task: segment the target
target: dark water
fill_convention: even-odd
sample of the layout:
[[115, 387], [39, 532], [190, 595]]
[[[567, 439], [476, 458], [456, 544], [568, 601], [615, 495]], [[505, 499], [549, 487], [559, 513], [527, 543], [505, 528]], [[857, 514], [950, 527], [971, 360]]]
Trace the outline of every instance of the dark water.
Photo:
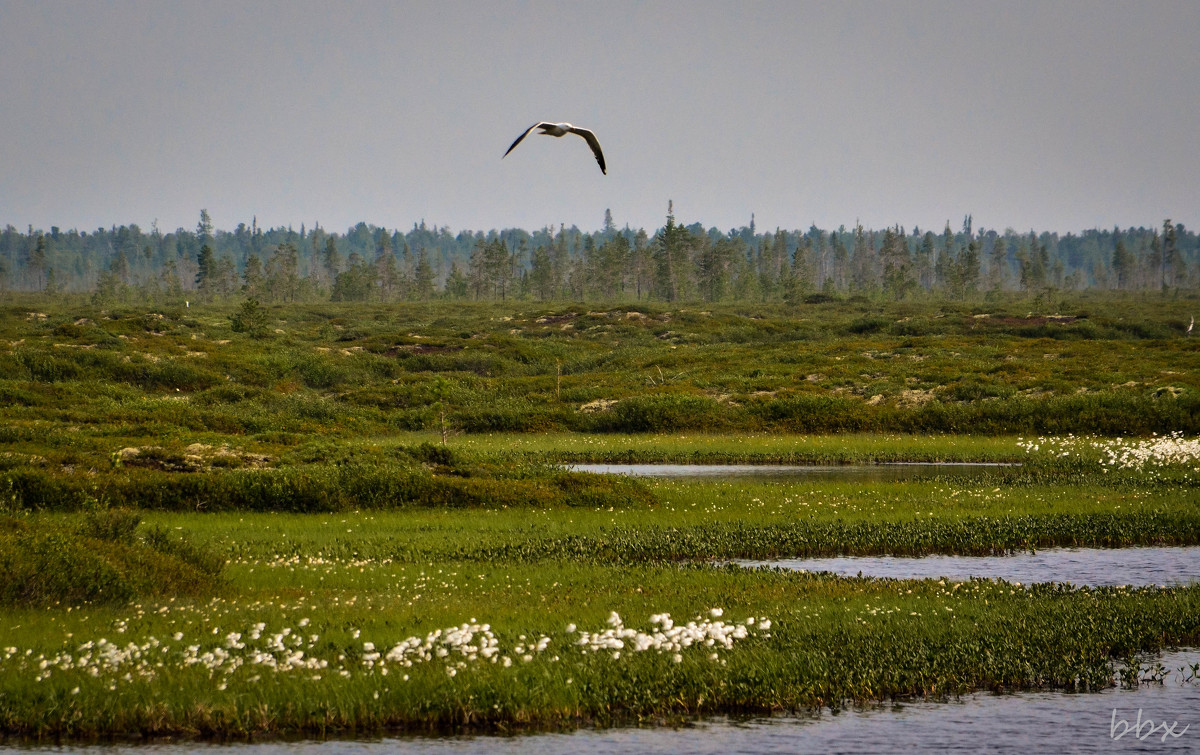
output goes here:
[[760, 479], [795, 479], [799, 478], [824, 481], [869, 482], [916, 480], [947, 477], [966, 478], [985, 476], [1002, 469], [1021, 465], [990, 463], [888, 463], [864, 465], [768, 465], [634, 464], [578, 464], [569, 466], [571, 470], [604, 474], [619, 474], [639, 477], [729, 479], [751, 478]]
[[[388, 738], [371, 740], [250, 744], [186, 744], [36, 748], [41, 752], [85, 752], [95, 755], [323, 755], [337, 753], [512, 753], [516, 755], [638, 753], [873, 753], [938, 751], [984, 753], [1200, 752], [1200, 681], [1176, 670], [1200, 662], [1200, 648], [1165, 653], [1157, 659], [1172, 672], [1162, 683], [1144, 684], [1133, 690], [1114, 688], [1097, 693], [1027, 693], [1011, 695], [973, 694], [949, 701], [894, 704], [858, 710], [744, 720], [708, 719], [683, 728], [626, 728], [503, 737]], [[16, 751], [0, 745], [0, 752]]]
[[765, 561], [737, 561], [744, 566], [769, 566], [808, 571], [827, 571], [849, 576], [858, 575], [891, 578], [942, 578], [966, 580], [972, 577], [1001, 579], [1025, 584], [1043, 582], [1071, 583], [1077, 586], [1166, 586], [1200, 582], [1200, 546], [1180, 547], [1139, 547], [1115, 549], [1077, 548], [1058, 548], [1029, 553], [990, 557], [932, 555], [923, 557], [838, 557]]

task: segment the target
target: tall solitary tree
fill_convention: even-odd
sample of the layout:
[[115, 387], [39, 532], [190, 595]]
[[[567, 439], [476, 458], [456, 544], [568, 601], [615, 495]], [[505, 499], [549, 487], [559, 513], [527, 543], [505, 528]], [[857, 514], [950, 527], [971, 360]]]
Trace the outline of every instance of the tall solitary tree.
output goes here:
[[210, 215], [206, 209], [200, 210], [200, 218], [197, 225], [196, 237], [201, 244], [212, 240], [213, 236], [213, 224]]
[[206, 242], [201, 248], [197, 256], [197, 271], [195, 279], [195, 285], [202, 298], [207, 299], [211, 298], [216, 287], [217, 269], [217, 263], [212, 249]]

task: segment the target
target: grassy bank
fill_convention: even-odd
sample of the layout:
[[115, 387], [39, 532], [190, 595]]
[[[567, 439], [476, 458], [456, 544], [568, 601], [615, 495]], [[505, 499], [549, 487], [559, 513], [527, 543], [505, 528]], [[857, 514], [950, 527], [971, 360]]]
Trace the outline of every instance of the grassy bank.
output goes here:
[[1031, 588], [993, 582], [876, 581], [704, 567], [603, 567], [556, 561], [535, 565], [440, 562], [409, 566], [328, 559], [317, 566], [247, 561], [229, 569], [239, 595], [214, 601], [142, 601], [130, 606], [9, 614], [0, 664], [0, 730], [33, 737], [321, 735], [403, 730], [500, 729], [608, 724], [724, 712], [772, 712], [924, 694], [940, 695], [973, 689], [1094, 689], [1111, 683], [1111, 658], [1169, 645], [1200, 642], [1200, 589], [1146, 590]]
[[935, 481], [862, 484], [740, 481], [736, 482], [661, 482], [648, 484], [655, 503], [558, 509], [496, 508], [463, 513], [441, 509], [396, 512], [359, 510], [323, 516], [240, 513], [146, 516], [152, 522], [182, 526], [232, 559], [354, 558], [415, 564], [450, 559], [483, 563], [558, 560], [616, 564], [851, 554], [997, 553], [1059, 545], [1115, 547], [1139, 544], [1194, 544], [1200, 542], [1200, 491], [1089, 486], [1031, 485], [999, 488], [990, 483]]

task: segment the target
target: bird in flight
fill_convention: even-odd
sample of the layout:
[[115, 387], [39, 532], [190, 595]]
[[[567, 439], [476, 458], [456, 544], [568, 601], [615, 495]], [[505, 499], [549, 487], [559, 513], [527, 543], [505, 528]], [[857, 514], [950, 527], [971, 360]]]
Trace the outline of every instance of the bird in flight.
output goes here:
[[589, 145], [602, 171], [606, 176], [606, 169], [604, 157], [599, 143], [595, 135], [592, 131], [566, 123], [539, 122], [525, 130], [512, 144], [506, 152], [505, 157], [534, 129], [541, 129], [540, 134], [561, 137], [568, 133], [573, 133], [583, 138]]

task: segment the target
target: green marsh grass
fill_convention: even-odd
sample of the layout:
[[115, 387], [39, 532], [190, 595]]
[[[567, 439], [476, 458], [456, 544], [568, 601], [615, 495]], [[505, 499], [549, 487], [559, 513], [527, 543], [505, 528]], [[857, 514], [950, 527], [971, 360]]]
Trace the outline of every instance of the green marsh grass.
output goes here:
[[[761, 713], [980, 689], [1094, 689], [1111, 684], [1113, 658], [1200, 641], [1200, 588], [1080, 589], [986, 581], [871, 580], [723, 566], [724, 559], [851, 553], [997, 553], [1056, 545], [1192, 544], [1200, 541], [1196, 462], [1186, 444], [1200, 429], [1200, 345], [1184, 334], [1186, 302], [1085, 296], [1038, 304], [1014, 298], [981, 305], [824, 302], [794, 307], [721, 306], [708, 311], [655, 305], [593, 311], [574, 305], [269, 306], [255, 314], [254, 335], [232, 326], [236, 305], [155, 311], [102, 309], [63, 300], [42, 310], [5, 305], [0, 321], [0, 562], [29, 576], [28, 555], [53, 540], [43, 571], [64, 577], [57, 587], [6, 602], [0, 620], [0, 733], [34, 738], [315, 736], [405, 730], [507, 730], [672, 720], [710, 713]], [[585, 461], [850, 463], [957, 461], [1020, 463], [974, 477], [890, 483], [618, 480], [565, 472], [555, 465]], [[681, 625], [743, 627], [735, 643], [635, 650], [631, 646], [663, 626], [663, 613]], [[620, 626], [630, 644], [585, 652], [578, 639]], [[409, 666], [386, 655], [412, 636], [431, 656]], [[124, 592], [71, 592], [88, 584], [125, 585]], [[491, 636], [497, 653], [484, 657], [478, 642]], [[1178, 431], [1165, 451], [1147, 447]]]
[[[386, 730], [505, 730], [672, 720], [715, 712], [773, 712], [974, 689], [1094, 689], [1111, 684], [1113, 658], [1200, 641], [1200, 587], [1134, 590], [1023, 586], [1003, 582], [851, 579], [700, 563], [714, 557], [796, 555], [789, 526], [828, 527], [821, 552], [910, 548], [915, 533], [953, 532], [958, 522], [993, 522], [991, 534], [1011, 538], [1010, 516], [1042, 526], [1060, 516], [1127, 522], [1135, 542], [1159, 516], [1178, 519], [1173, 536], [1196, 531], [1196, 498], [1162, 489], [1099, 485], [1025, 485], [1002, 487], [936, 480], [880, 484], [651, 481], [653, 501], [601, 506], [339, 511], [322, 514], [143, 512], [141, 528], [175, 535], [225, 557], [225, 588], [203, 595], [155, 593], [123, 603], [76, 602], [48, 608], [14, 607], [0, 624], [0, 731], [24, 737], [359, 735]], [[655, 617], [667, 612], [678, 623], [712, 621], [718, 607], [724, 621], [759, 626], [730, 647], [695, 646], [673, 650], [581, 652], [579, 632], [602, 633], [614, 611], [627, 627], [651, 633]], [[496, 663], [452, 651], [409, 666], [369, 659], [407, 639], [465, 625], [487, 625], [499, 648]], [[23, 515], [42, 530], [95, 530], [86, 513]], [[857, 525], [884, 536], [865, 545], [850, 537]], [[961, 542], [924, 543], [953, 552]]]
[[[228, 569], [238, 595], [216, 600], [144, 600], [131, 604], [9, 614], [0, 642], [0, 728], [10, 734], [46, 738], [127, 735], [228, 736], [368, 733], [389, 730], [552, 728], [678, 718], [718, 712], [775, 712], [915, 695], [945, 695], [972, 689], [1095, 689], [1112, 683], [1112, 657], [1200, 640], [1200, 588], [1146, 590], [1031, 588], [1000, 582], [877, 581], [759, 570], [686, 566], [611, 567], [556, 561], [537, 564], [434, 562], [417, 565], [328, 559], [319, 564], [246, 559]], [[655, 616], [668, 613], [678, 622], [712, 621], [713, 608], [723, 608], [721, 621], [758, 627], [730, 647], [697, 645], [671, 652], [615, 650], [583, 653], [579, 632], [602, 633], [614, 611], [626, 626], [649, 632]], [[500, 649], [495, 663], [453, 652], [408, 666], [367, 661], [404, 640], [469, 623], [487, 624]], [[261, 659], [270, 656], [276, 667], [299, 650], [310, 665], [275, 671]], [[542, 651], [529, 648], [548, 637]]]
[[[1092, 433], [1113, 436], [1200, 430], [1200, 351], [1181, 326], [1184, 302], [1088, 297], [1057, 302], [1058, 313], [1031, 312], [1027, 301], [993, 302], [988, 309], [934, 303], [894, 305], [836, 302], [781, 308], [719, 307], [709, 311], [648, 306], [591, 312], [577, 307], [458, 305], [277, 306], [265, 308], [267, 331], [258, 337], [232, 329], [233, 305], [162, 311], [108, 310], [62, 301], [43, 312], [9, 305], [0, 312], [0, 415], [16, 443], [65, 434], [129, 445], [164, 436], [195, 442], [201, 435], [269, 446], [282, 434], [349, 438], [437, 428], [441, 417], [430, 405], [441, 402], [452, 430], [464, 432], [614, 432], [974, 433], [994, 435]], [[864, 316], [888, 327], [857, 329]]]

